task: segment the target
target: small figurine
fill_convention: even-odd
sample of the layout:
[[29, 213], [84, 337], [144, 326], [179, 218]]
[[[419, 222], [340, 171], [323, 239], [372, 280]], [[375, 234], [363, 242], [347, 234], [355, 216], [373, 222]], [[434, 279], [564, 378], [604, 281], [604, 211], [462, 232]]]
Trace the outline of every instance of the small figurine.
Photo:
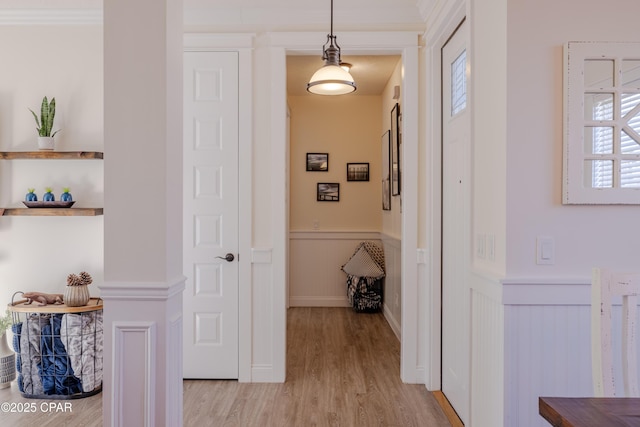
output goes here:
[[63, 304], [63, 294], [50, 294], [38, 292], [27, 292], [22, 295], [27, 299], [26, 305], [32, 304], [33, 301], [39, 302], [38, 306], [45, 306], [48, 304]]

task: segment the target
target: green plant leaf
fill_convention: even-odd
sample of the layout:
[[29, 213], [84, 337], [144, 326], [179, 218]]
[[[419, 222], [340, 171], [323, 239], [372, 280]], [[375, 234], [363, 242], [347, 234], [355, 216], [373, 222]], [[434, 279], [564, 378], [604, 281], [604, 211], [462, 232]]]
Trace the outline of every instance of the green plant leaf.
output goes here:
[[28, 110], [31, 111], [31, 112], [36, 122], [38, 131], [40, 131], [39, 130], [41, 126], [38, 117], [34, 111], [30, 109]]
[[42, 101], [41, 106], [41, 123], [40, 136], [49, 136], [50, 131], [47, 127], [48, 125], [48, 121], [49, 109], [47, 97], [45, 96]]
[[47, 111], [48, 111], [47, 122], [47, 136], [51, 136], [51, 131], [52, 131], [55, 114], [55, 109], [56, 105], [55, 102], [55, 98], [56, 97], [52, 98], [49, 104]]

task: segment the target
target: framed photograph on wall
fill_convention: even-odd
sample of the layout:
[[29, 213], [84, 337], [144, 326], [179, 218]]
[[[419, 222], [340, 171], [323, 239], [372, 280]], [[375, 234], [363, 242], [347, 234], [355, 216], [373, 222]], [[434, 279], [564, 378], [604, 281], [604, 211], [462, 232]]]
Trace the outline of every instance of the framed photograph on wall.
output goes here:
[[339, 193], [340, 183], [317, 183], [317, 201], [321, 201], [338, 202], [339, 200]]
[[369, 181], [369, 163], [347, 163], [347, 181]]
[[382, 136], [381, 142], [382, 156], [382, 206], [383, 210], [391, 210], [391, 194], [390, 171], [390, 158], [391, 154], [390, 137], [390, 132], [388, 129]]
[[317, 171], [324, 172], [328, 171], [328, 167], [329, 157], [328, 153], [306, 153], [306, 171]]
[[391, 187], [392, 195], [395, 196], [400, 195], [401, 191], [401, 170], [400, 153], [401, 135], [399, 122], [400, 120], [400, 108], [398, 103], [396, 103], [391, 112], [391, 147], [392, 151], [391, 160]]

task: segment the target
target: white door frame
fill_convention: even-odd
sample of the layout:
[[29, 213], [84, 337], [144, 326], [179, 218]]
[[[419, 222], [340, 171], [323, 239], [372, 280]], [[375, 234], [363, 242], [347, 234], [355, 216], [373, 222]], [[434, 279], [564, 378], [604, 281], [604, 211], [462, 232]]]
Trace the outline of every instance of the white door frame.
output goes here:
[[[401, 380], [407, 383], [426, 383], [426, 356], [419, 346], [424, 346], [426, 325], [418, 323], [418, 314], [424, 308], [419, 300], [418, 271], [418, 115], [419, 98], [418, 83], [418, 32], [367, 33], [359, 32], [354, 33], [340, 33], [341, 48], [351, 54], [398, 54], [402, 55], [403, 73], [402, 91], [403, 97], [403, 192], [401, 264], [402, 268], [402, 329], [401, 352]], [[316, 54], [327, 34], [322, 33], [269, 33], [269, 45], [271, 88], [271, 104], [272, 194], [281, 194], [287, 183], [288, 166], [285, 162], [288, 154], [286, 127], [286, 53], [303, 54]], [[286, 281], [289, 261], [287, 251], [288, 231], [286, 198], [282, 198], [283, 202], [272, 204], [273, 236], [274, 330], [274, 369], [284, 381], [286, 373]]]
[[428, 376], [426, 385], [429, 390], [441, 390], [441, 309], [441, 289], [442, 273], [441, 269], [442, 209], [441, 179], [442, 167], [441, 163], [442, 155], [441, 140], [442, 136], [441, 79], [441, 50], [463, 19], [469, 15], [469, 3], [465, 0], [455, 0], [432, 16], [432, 24], [423, 36], [425, 43], [424, 55], [425, 85], [428, 89], [426, 97], [427, 113], [425, 122], [427, 167], [425, 188], [429, 189], [426, 202], [427, 226], [426, 242], [431, 249], [427, 265], [431, 267], [428, 273], [428, 301], [425, 306], [428, 313], [427, 350], [429, 363], [427, 368]]
[[186, 33], [183, 39], [184, 51], [231, 51], [238, 52], [239, 58], [239, 136], [239, 167], [238, 171], [239, 205], [239, 249], [238, 253], [239, 283], [238, 295], [239, 301], [239, 348], [238, 381], [243, 382], [251, 381], [252, 316], [251, 305], [251, 295], [252, 199], [252, 144], [253, 132], [252, 128], [253, 120], [252, 116], [253, 100], [252, 53], [254, 36], [250, 34], [196, 34]]

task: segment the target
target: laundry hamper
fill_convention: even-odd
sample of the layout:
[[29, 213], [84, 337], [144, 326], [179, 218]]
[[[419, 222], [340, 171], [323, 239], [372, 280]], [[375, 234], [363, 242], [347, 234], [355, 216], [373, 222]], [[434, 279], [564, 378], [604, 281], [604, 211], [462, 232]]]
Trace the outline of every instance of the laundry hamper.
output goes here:
[[342, 270], [347, 274], [347, 294], [348, 300], [356, 312], [375, 312], [380, 311], [383, 303], [384, 280], [385, 274], [384, 252], [379, 246], [372, 242], [366, 241], [359, 244], [354, 253], [345, 265], [342, 266]]
[[61, 399], [73, 399], [86, 397], [99, 393], [102, 389], [103, 361], [103, 308], [101, 299], [91, 298], [87, 306], [69, 307], [65, 305], [55, 305], [39, 306], [35, 304], [26, 304], [26, 299], [7, 306], [13, 317], [13, 348], [16, 354], [16, 364], [18, 388], [24, 398]]

